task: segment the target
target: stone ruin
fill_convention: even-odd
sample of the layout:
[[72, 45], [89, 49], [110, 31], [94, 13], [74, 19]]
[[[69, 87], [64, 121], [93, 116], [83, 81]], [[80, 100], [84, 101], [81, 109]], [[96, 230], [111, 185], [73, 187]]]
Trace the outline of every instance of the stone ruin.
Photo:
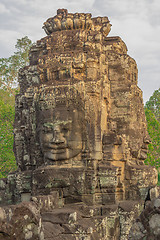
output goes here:
[[77, 13], [73, 14], [64, 9], [59, 9], [56, 16], [48, 19], [43, 27], [48, 36], [41, 39], [31, 48], [29, 56], [30, 64], [19, 71], [20, 92], [16, 97], [16, 110], [14, 128], [14, 151], [16, 158], [18, 170], [9, 174], [7, 178], [0, 181], [0, 239], [32, 240], [40, 239], [69, 240], [106, 240], [119, 239], [124, 240], [128, 239], [130, 230], [135, 220], [141, 213], [144, 208], [146, 200], [156, 198], [157, 171], [153, 168], [144, 164], [147, 154], [147, 146], [150, 142], [147, 131], [145, 115], [143, 108], [142, 92], [137, 85], [138, 72], [135, 60], [127, 54], [127, 47], [120, 37], [107, 37], [112, 25], [107, 17], [100, 17], [92, 18], [91, 14]]

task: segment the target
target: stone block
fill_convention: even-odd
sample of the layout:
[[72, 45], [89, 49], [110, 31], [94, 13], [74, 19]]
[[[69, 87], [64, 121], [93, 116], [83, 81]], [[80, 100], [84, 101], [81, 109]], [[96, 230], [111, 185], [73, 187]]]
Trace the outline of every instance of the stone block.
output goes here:
[[80, 168], [60, 168], [54, 167], [50, 167], [44, 168], [37, 170], [34, 171], [33, 178], [34, 187], [33, 188], [33, 195], [43, 194], [45, 195], [50, 193], [55, 190], [60, 189], [61, 189], [61, 194], [65, 197], [76, 194], [78, 195], [82, 195], [84, 191], [85, 188], [84, 183], [85, 176], [84, 169]]

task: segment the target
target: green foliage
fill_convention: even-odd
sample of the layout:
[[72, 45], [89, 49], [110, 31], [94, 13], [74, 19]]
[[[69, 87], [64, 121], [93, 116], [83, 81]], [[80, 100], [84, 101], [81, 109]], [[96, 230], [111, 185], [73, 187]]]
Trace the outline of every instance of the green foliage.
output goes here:
[[146, 108], [145, 111], [146, 117], [148, 128], [148, 132], [151, 138], [152, 142], [153, 143], [149, 144], [149, 149], [148, 156], [146, 160], [146, 163], [148, 163], [153, 166], [154, 166], [158, 169], [160, 166], [160, 123], [156, 118], [153, 112], [150, 110]]
[[[13, 147], [13, 129], [14, 113], [15, 115], [14, 108], [14, 102], [13, 97], [8, 94], [8, 98], [7, 95], [7, 93], [2, 90], [0, 90], [0, 137], [0, 177], [6, 177], [7, 174], [11, 171], [15, 170], [16, 169], [15, 156], [14, 158]], [[7, 101], [7, 97], [8, 99], [8, 104]]]
[[12, 55], [8, 58], [0, 58], [0, 88], [2, 88], [7, 91], [11, 94], [13, 95], [15, 94], [14, 89], [14, 88], [18, 86], [18, 70], [23, 67], [27, 65], [28, 65], [29, 61], [28, 55], [30, 47], [32, 46], [32, 43], [30, 39], [26, 36], [24, 38], [20, 39], [17, 40], [17, 45], [16, 43], [15, 47], [17, 51]]
[[158, 184], [156, 185], [160, 186], [160, 172], [158, 170]]
[[158, 90], [154, 91], [153, 95], [150, 97], [149, 101], [146, 102], [145, 108], [151, 110], [151, 112], [155, 115], [156, 119], [160, 122], [160, 87]]
[[155, 91], [148, 101], [145, 106], [145, 111], [148, 128], [148, 132], [153, 143], [149, 144], [149, 149], [148, 156], [146, 160], [146, 163], [156, 167], [159, 171], [160, 167], [160, 89], [159, 89]]
[[18, 70], [24, 66], [28, 65], [29, 61], [28, 53], [30, 48], [32, 44], [31, 40], [26, 36], [24, 38], [18, 39], [15, 46], [16, 50], [13, 55], [8, 58], [0, 58], [0, 177], [5, 177], [10, 171], [14, 171], [17, 168], [13, 151], [13, 129], [14, 113], [14, 108], [15, 102], [14, 97], [18, 91]]
[[[14, 108], [15, 104], [15, 97], [14, 96], [10, 94], [6, 91], [2, 89], [0, 89], [0, 99], [3, 100], [4, 103], [7, 104], [8, 104]], [[19, 89], [17, 89], [12, 90], [15, 92], [15, 95], [18, 90]]]

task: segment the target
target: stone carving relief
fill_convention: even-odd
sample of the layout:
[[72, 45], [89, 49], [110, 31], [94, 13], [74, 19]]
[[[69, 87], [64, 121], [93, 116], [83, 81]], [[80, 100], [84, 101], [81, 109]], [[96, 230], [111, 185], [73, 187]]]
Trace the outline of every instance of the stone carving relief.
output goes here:
[[65, 9], [60, 9], [62, 10], [57, 11], [57, 15], [55, 17], [51, 18], [50, 18], [45, 22], [43, 27], [47, 35], [49, 35], [53, 32], [64, 30], [82, 29], [83, 30], [93, 30], [93, 29], [101, 32], [106, 36], [107, 36], [111, 29], [111, 25], [109, 21], [108, 17], [105, 17], [91, 18], [92, 16], [91, 14], [77, 13], [74, 14], [68, 13], [69, 12]]
[[[133, 221], [142, 211], [146, 199], [151, 190], [156, 193], [157, 173], [155, 169], [144, 164], [147, 155], [147, 147], [150, 141], [147, 131], [145, 116], [143, 108], [142, 93], [137, 85], [138, 73], [136, 62], [127, 53], [127, 47], [120, 37], [108, 37], [111, 25], [107, 17], [92, 18], [91, 14], [77, 13], [70, 13], [65, 9], [59, 9], [56, 16], [48, 19], [43, 26], [47, 36], [38, 41], [30, 50], [30, 65], [20, 70], [19, 75], [20, 92], [16, 97], [16, 111], [14, 127], [14, 148], [18, 169], [16, 173], [10, 173], [7, 179], [1, 181], [1, 204], [16, 204], [24, 200], [29, 201], [29, 208], [25, 206], [32, 216], [32, 204], [38, 208], [36, 229], [42, 229], [36, 234], [37, 239], [110, 239], [127, 239]], [[14, 219], [18, 219], [17, 208], [8, 206], [6, 212], [11, 211]], [[55, 235], [50, 229], [59, 229], [59, 234]], [[12, 220], [11, 229], [8, 233], [14, 231], [14, 224]], [[7, 216], [2, 220], [6, 222]], [[24, 207], [22, 202], [20, 209]], [[22, 230], [21, 236], [25, 236]]]
[[61, 86], [63, 87], [56, 88], [46, 87], [40, 94], [37, 102], [38, 106], [37, 115], [37, 128], [38, 136], [42, 153], [44, 157], [44, 161], [50, 160], [53, 161], [68, 160], [74, 158], [82, 158], [78, 155], [81, 155], [84, 143], [83, 137], [84, 133], [84, 109], [82, 104], [82, 100], [75, 89]]

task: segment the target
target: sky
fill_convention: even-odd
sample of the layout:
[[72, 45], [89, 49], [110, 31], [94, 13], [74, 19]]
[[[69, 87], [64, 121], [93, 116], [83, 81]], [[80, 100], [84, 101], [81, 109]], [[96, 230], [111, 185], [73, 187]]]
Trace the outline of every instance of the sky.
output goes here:
[[77, 12], [92, 13], [92, 17], [101, 16], [108, 16], [112, 25], [112, 28], [109, 36], [120, 36], [126, 44], [128, 48], [128, 54], [136, 60], [138, 67], [139, 77], [138, 82], [138, 86], [142, 89], [144, 102], [146, 102], [156, 89], [160, 88], [160, 1], [158, 0], [93, 0], [22, 0], [0, 0], [0, 58], [4, 57], [8, 57], [14, 53], [17, 39], [27, 36], [34, 42], [47, 35], [42, 28], [43, 24], [48, 18], [56, 15], [57, 9], [62, 8], [66, 8], [70, 12], [74, 13]]

